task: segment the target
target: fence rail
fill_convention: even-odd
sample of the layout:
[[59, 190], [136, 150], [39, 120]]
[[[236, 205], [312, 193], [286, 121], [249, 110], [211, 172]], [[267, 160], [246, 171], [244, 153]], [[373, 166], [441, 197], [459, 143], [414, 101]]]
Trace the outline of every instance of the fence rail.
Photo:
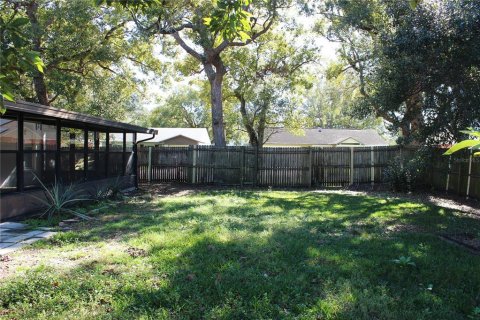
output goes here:
[[[297, 187], [342, 187], [354, 184], [374, 184], [386, 182], [385, 170], [395, 156], [410, 157], [415, 153], [416, 149], [393, 146], [384, 147], [290, 148], [260, 148], [235, 146], [222, 148], [211, 146], [191, 146], [189, 147], [169, 147], [141, 148], [138, 153], [138, 172], [140, 181], [179, 182], [198, 184], [214, 184], [248, 186]], [[435, 150], [432, 156], [431, 170], [426, 178], [431, 186], [440, 189], [480, 198], [480, 163], [465, 153], [449, 157], [442, 156], [440, 150]]]

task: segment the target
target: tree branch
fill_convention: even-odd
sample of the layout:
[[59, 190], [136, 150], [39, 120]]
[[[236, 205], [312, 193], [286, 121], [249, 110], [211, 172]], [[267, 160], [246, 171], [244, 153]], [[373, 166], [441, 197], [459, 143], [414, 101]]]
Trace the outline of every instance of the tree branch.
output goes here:
[[176, 32], [175, 32], [171, 34], [179, 45], [188, 53], [192, 56], [198, 60], [202, 62], [205, 60], [203, 55], [199, 53], [185, 43], [183, 39], [180, 36], [177, 30]]

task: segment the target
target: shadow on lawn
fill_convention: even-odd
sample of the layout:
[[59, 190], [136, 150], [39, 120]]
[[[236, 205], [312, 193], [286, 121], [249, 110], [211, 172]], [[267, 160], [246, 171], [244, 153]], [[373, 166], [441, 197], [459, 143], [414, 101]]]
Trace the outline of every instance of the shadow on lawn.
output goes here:
[[[446, 304], [447, 291], [451, 290], [453, 278], [458, 286], [464, 281], [473, 281], [472, 286], [479, 288], [479, 278], [467, 279], [468, 275], [464, 270], [457, 270], [447, 259], [455, 257], [457, 263], [473, 264], [480, 263], [480, 259], [463, 254], [456, 249], [449, 248], [428, 236], [411, 236], [405, 235], [394, 238], [369, 237], [363, 238], [348, 234], [331, 234], [312, 231], [321, 228], [320, 223], [307, 222], [294, 229], [279, 229], [266, 239], [251, 238], [224, 242], [211, 238], [205, 238], [186, 250], [176, 259], [175, 272], [168, 274], [168, 285], [162, 289], [124, 290], [119, 294], [130, 297], [130, 303], [122, 312], [130, 312], [141, 307], [146, 314], [152, 315], [160, 309], [169, 310], [174, 317], [195, 319], [206, 318], [241, 319], [285, 318], [303, 315], [308, 318], [369, 319], [414, 319], [429, 318], [448, 319], [463, 318], [475, 305], [471, 294], [459, 288], [455, 296], [449, 296]], [[403, 255], [412, 255], [417, 265], [413, 267], [394, 264], [392, 260]], [[432, 273], [437, 263], [443, 265], [447, 270]], [[426, 289], [428, 283], [435, 283], [435, 293]], [[452, 276], [444, 273], [451, 268]], [[424, 243], [420, 249], [418, 243]]]
[[[205, 199], [184, 197], [172, 202], [157, 202], [133, 203], [122, 206], [111, 216], [112, 220], [102, 221], [93, 224], [87, 222], [80, 240], [85, 241], [95, 240], [99, 237], [105, 239], [122, 237], [127, 240], [146, 232], [161, 232], [168, 229], [172, 225], [186, 225], [193, 221], [199, 231], [222, 225], [235, 229], [241, 229], [252, 232], [258, 232], [269, 228], [269, 217], [277, 217], [290, 218], [293, 214], [299, 222], [312, 221], [320, 222], [318, 226], [319, 230], [340, 231], [354, 227], [384, 232], [386, 227], [399, 224], [417, 226], [424, 232], [475, 232], [478, 227], [478, 220], [467, 217], [454, 216], [450, 211], [436, 207], [404, 202], [397, 199], [380, 199], [371, 197], [331, 194], [309, 193], [300, 193], [296, 198], [282, 198], [269, 196], [269, 192], [241, 191], [209, 191], [195, 194], [210, 197]], [[230, 195], [247, 201], [241, 205], [224, 208], [216, 200], [216, 196]], [[222, 215], [238, 218], [227, 221], [213, 219], [218, 211]], [[208, 212], [200, 211], [207, 206]], [[322, 209], [329, 213], [324, 215]]]
[[[377, 199], [349, 196], [305, 194], [293, 199], [259, 197], [253, 193], [243, 192], [238, 196], [261, 202], [261, 209], [255, 203], [227, 209], [223, 214], [242, 218], [232, 224], [221, 222], [232, 229], [246, 231], [251, 236], [225, 241], [208, 236], [196, 242], [181, 253], [175, 260], [174, 272], [167, 274], [168, 285], [160, 289], [125, 289], [118, 293], [129, 297], [130, 304], [120, 312], [132, 312], [141, 306], [142, 312], [152, 315], [162, 309], [179, 318], [213, 318], [236, 319], [284, 318], [302, 316], [307, 318], [418, 319], [424, 318], [463, 319], [478, 303], [479, 276], [471, 276], [480, 259], [440, 241], [433, 234], [400, 232], [389, 236], [377, 231], [384, 227], [381, 220], [370, 220], [367, 224], [363, 223], [380, 211], [398, 211], [398, 219], [386, 223], [420, 223], [423, 228], [436, 228], [453, 216], [437, 208], [425, 208], [419, 205], [402, 206], [402, 200], [389, 200], [380, 204]], [[212, 227], [213, 220], [193, 210], [202, 203], [182, 205], [183, 213], [163, 219], [160, 223], [165, 224], [189, 221], [195, 218], [205, 231]], [[261, 237], [260, 232], [269, 229], [267, 218], [275, 207], [282, 209], [277, 215], [298, 214], [299, 220], [295, 227], [274, 226], [268, 237]], [[321, 213], [312, 217], [309, 212], [320, 207], [337, 207], [336, 217], [322, 217]], [[398, 265], [391, 261], [402, 256], [412, 256], [416, 266]], [[473, 219], [456, 217], [459, 223], [451, 222], [453, 228], [472, 225]], [[162, 247], [152, 247], [150, 256], [156, 256]], [[176, 208], [164, 208], [163, 214], [168, 215]], [[152, 259], [153, 268], [160, 274], [165, 271], [157, 268]], [[353, 230], [349, 226], [359, 224], [362, 228]], [[435, 285], [435, 291], [428, 289], [430, 283]], [[144, 228], [151, 228], [146, 221]], [[430, 220], [431, 226], [425, 225]]]
[[[455, 216], [450, 212], [438, 208], [404, 203], [399, 200], [385, 200], [381, 202], [376, 198], [332, 194], [300, 193], [294, 197], [282, 197], [275, 193], [239, 191], [205, 192], [206, 199], [185, 197], [177, 200], [128, 205], [118, 208], [120, 219], [87, 228], [79, 241], [89, 241], [98, 236], [107, 239], [121, 235], [125, 241], [133, 240], [143, 234], [169, 232], [181, 228], [195, 240], [192, 245], [180, 247], [178, 254], [163, 256], [163, 246], [150, 246], [146, 257], [130, 258], [149, 266], [142, 274], [130, 274], [127, 278], [107, 272], [112, 261], [89, 268], [78, 266], [66, 278], [87, 274], [90, 282], [74, 283], [64, 292], [75, 296], [83, 294], [89, 299], [94, 299], [100, 282], [111, 283], [114, 276], [119, 284], [108, 293], [105, 304], [111, 305], [110, 315], [114, 318], [166, 317], [188, 319], [220, 318], [225, 319], [299, 318], [312, 319], [464, 319], [480, 302], [480, 258], [439, 240], [432, 232], [445, 229], [478, 228], [479, 221], [465, 217]], [[395, 232], [385, 235], [386, 226], [398, 223], [417, 225], [427, 232]], [[401, 265], [391, 261], [402, 256], [411, 257], [416, 266]], [[230, 237], [217, 237], [214, 231], [220, 227], [232, 231]], [[39, 291], [52, 289], [48, 281]], [[223, 206], [220, 197], [225, 197], [230, 201]], [[39, 292], [32, 292], [33, 300]]]

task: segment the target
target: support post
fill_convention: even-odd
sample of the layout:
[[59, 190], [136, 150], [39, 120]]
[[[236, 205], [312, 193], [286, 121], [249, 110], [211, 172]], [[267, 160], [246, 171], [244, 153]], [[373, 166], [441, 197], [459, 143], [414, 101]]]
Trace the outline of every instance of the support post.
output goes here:
[[105, 169], [105, 177], [108, 178], [109, 176], [109, 169], [110, 145], [110, 133], [108, 129], [107, 128], [106, 133], [105, 158], [105, 165], [104, 163]]
[[312, 188], [312, 149], [313, 148], [309, 147], [308, 156], [308, 187]]
[[56, 179], [57, 181], [61, 181], [61, 130], [61, 123], [60, 119], [56, 119], [56, 143], [55, 164], [55, 171]]
[[19, 113], [17, 117], [17, 123], [18, 127], [17, 132], [17, 161], [16, 165], [17, 175], [17, 190], [21, 192], [24, 190], [24, 135], [23, 137], [24, 129], [24, 120], [23, 113]]
[[84, 153], [83, 156], [84, 156], [83, 160], [84, 166], [84, 180], [85, 182], [88, 178], [88, 137], [88, 129], [86, 128], [85, 127], [83, 132], [84, 134], [84, 145], [83, 149]]
[[257, 145], [255, 148], [255, 158], [254, 175], [254, 185], [257, 186], [258, 184], [258, 161], [259, 149]]
[[468, 172], [467, 181], [466, 198], [467, 199], [469, 198], [470, 188], [471, 179], [472, 169], [473, 151], [474, 150], [470, 150], [469, 163]]
[[449, 156], [448, 165], [446, 181], [446, 185], [445, 190], [447, 193], [449, 189], [450, 178], [451, 168], [451, 156]]
[[245, 177], [245, 146], [241, 146], [240, 166], [240, 184], [242, 188], [243, 188]]
[[350, 157], [350, 185], [353, 185], [354, 181], [354, 147], [350, 147], [351, 154]]
[[195, 145], [193, 146], [192, 147], [192, 184], [196, 184], [197, 183], [196, 179], [196, 175], [197, 159], [197, 146]]
[[133, 144], [132, 149], [133, 157], [132, 170], [132, 174], [134, 177], [134, 183], [135, 189], [138, 189], [138, 182], [139, 178], [138, 169], [138, 150], [136, 140], [137, 142], [137, 134], [135, 131], [133, 134]]
[[374, 148], [375, 147], [371, 146], [371, 182], [372, 188], [373, 188], [375, 180], [375, 159]]
[[150, 146], [148, 148], [148, 160], [147, 175], [147, 179], [149, 183], [152, 181], [152, 148], [154, 147]]
[[126, 153], [126, 131], [123, 131], [122, 135], [123, 139], [122, 152], [122, 168], [121, 173], [122, 171], [122, 176], [125, 176], [126, 174], [126, 166], [127, 162]]

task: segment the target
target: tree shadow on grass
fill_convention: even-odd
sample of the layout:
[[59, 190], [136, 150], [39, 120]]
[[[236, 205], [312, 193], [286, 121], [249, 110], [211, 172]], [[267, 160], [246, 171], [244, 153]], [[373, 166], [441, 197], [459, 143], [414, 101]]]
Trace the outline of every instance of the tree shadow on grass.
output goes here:
[[[130, 307], [142, 305], [146, 313], [152, 315], [159, 310], [167, 310], [180, 318], [213, 318], [232, 319], [291, 318], [295, 317], [349, 319], [461, 319], [475, 306], [474, 293], [480, 286], [480, 277], [470, 277], [480, 259], [439, 242], [427, 235], [399, 235], [395, 238], [371, 237], [362, 237], [349, 234], [334, 234], [318, 232], [319, 223], [309, 222], [292, 229], [277, 229], [268, 237], [251, 237], [229, 241], [220, 241], [214, 238], [206, 238], [197, 242], [179, 255], [174, 264], [175, 272], [168, 274], [168, 283], [163, 289], [137, 290], [126, 289], [121, 294], [132, 298], [130, 306], [126, 306], [124, 312], [129, 312]], [[401, 256], [412, 256], [416, 266], [399, 265], [391, 261]], [[429, 283], [435, 283], [435, 291], [429, 291]], [[154, 249], [150, 254], [156, 256]]]
[[[107, 260], [77, 267], [64, 277], [68, 279], [84, 278], [93, 279], [81, 283], [71, 280], [70, 288], [61, 291], [62, 297], [53, 291], [49, 277], [35, 279], [40, 284], [36, 293], [58, 299], [76, 295], [76, 299], [108, 300], [108, 317], [129, 319], [141, 317], [191, 319], [215, 318], [230, 319], [304, 318], [361, 319], [463, 319], [480, 303], [480, 258], [439, 240], [434, 234], [401, 231], [386, 235], [381, 230], [392, 223], [408, 223], [435, 230], [445, 225], [449, 228], [478, 228], [478, 221], [453, 215], [449, 211], [391, 200], [379, 202], [376, 198], [339, 195], [321, 195], [310, 193], [287, 197], [278, 194], [222, 191], [205, 193], [206, 200], [186, 198], [157, 203], [144, 204], [141, 213], [134, 212], [138, 207], [134, 204], [121, 208], [123, 219], [86, 230], [84, 241], [100, 236], [105, 240], [119, 231], [127, 241], [149, 232], [161, 234], [183, 228], [190, 241], [187, 246], [177, 242], [175, 254], [165, 254], [165, 247], [153, 244], [147, 251], [147, 255], [136, 258], [127, 268], [145, 264], [145, 270], [124, 275], [110, 271], [110, 265], [118, 262]], [[395, 263], [401, 256], [410, 257], [415, 265]], [[225, 228], [228, 237], [215, 234], [216, 228]], [[4, 307], [9, 308], [18, 302], [14, 296]], [[224, 196], [230, 201], [226, 204], [217, 198]]]

